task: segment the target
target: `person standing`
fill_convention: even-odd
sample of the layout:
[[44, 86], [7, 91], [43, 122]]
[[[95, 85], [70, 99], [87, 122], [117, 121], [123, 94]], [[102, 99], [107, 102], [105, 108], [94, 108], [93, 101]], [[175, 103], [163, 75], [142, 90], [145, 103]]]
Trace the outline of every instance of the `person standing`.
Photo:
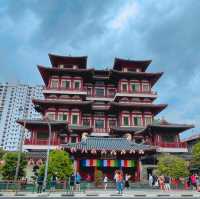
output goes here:
[[148, 180], [149, 182], [149, 186], [152, 187], [153, 185], [154, 180], [152, 175], [150, 173], [149, 175], [149, 179]]
[[165, 190], [166, 190], [170, 191], [171, 187], [170, 186], [170, 177], [169, 176], [165, 176], [164, 178], [164, 182]]
[[193, 187], [193, 189], [197, 189], [196, 175], [194, 174], [191, 176], [190, 177], [191, 183]]
[[129, 189], [130, 186], [129, 181], [129, 180], [131, 176], [127, 174], [125, 176], [125, 188], [128, 189]]
[[57, 178], [54, 174], [51, 178], [51, 192], [55, 192], [56, 185], [57, 179]]
[[74, 192], [75, 178], [75, 177], [74, 173], [72, 173], [69, 179], [70, 183], [69, 181], [70, 188], [69, 192], [70, 190], [70, 194], [73, 194]]
[[105, 174], [104, 178], [103, 182], [104, 180], [104, 189], [106, 192], [108, 183], [108, 178]]
[[121, 171], [118, 171], [116, 177], [116, 182], [118, 194], [122, 194], [123, 192], [123, 176]]
[[80, 191], [80, 189], [81, 177], [79, 173], [80, 172], [76, 172], [75, 180], [76, 182], [76, 189], [79, 193]]
[[41, 193], [42, 192], [43, 184], [43, 180], [44, 180], [43, 176], [38, 176], [37, 181], [38, 186], [37, 189], [37, 193]]

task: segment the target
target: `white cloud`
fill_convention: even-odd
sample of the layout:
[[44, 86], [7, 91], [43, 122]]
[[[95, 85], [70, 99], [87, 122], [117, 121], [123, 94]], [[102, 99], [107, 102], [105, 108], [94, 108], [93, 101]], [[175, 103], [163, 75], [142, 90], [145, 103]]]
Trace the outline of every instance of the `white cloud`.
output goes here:
[[111, 20], [109, 24], [113, 29], [116, 29], [121, 30], [125, 27], [128, 22], [130, 18], [136, 17], [139, 13], [139, 6], [137, 2], [133, 1], [132, 1], [128, 3], [120, 9], [119, 10], [118, 15], [115, 16], [114, 19]]

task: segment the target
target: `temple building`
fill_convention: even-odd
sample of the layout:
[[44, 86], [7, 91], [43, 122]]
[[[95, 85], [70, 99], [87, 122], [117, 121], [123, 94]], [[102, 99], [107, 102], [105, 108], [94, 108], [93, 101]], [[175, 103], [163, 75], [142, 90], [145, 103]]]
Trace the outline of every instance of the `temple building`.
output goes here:
[[44, 99], [33, 99], [34, 106], [42, 115], [44, 119], [28, 120], [18, 120], [18, 123], [24, 125], [31, 133], [29, 137], [24, 141], [24, 150], [28, 151], [31, 161], [35, 162], [44, 160], [43, 155], [47, 149], [48, 145], [49, 129], [48, 125], [50, 125], [52, 131], [51, 142], [51, 149], [60, 149], [68, 151], [74, 161], [74, 167], [75, 171], [79, 171], [83, 179], [90, 175], [93, 180], [96, 170], [100, 170], [111, 179], [113, 179], [114, 171], [120, 169], [125, 173], [131, 174], [133, 181], [139, 181], [147, 177], [155, 167], [157, 155], [161, 153], [174, 153], [178, 154], [187, 152], [187, 148], [186, 143], [180, 142], [179, 133], [194, 127], [191, 125], [170, 123], [165, 120], [156, 120], [155, 116], [168, 106], [165, 104], [155, 104], [154, 101], [158, 95], [152, 89], [155, 84], [163, 74], [162, 72], [154, 73], [145, 71], [152, 61], [150, 60], [138, 61], [115, 58], [112, 69], [97, 69], [87, 67], [87, 57], [58, 56], [58, 55], [49, 54], [49, 56], [52, 67], [38, 66], [39, 71], [43, 79], [45, 85], [43, 89]]

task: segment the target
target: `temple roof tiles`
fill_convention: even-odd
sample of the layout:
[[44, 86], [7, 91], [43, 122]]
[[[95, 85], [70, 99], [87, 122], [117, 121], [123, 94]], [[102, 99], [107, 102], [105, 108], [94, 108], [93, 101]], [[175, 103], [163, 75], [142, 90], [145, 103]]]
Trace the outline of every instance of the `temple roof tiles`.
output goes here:
[[120, 138], [98, 137], [94, 137], [90, 136], [92, 137], [87, 137], [80, 142], [78, 143], [71, 143], [63, 145], [64, 148], [74, 148], [77, 150], [90, 150], [94, 149], [98, 151], [103, 150], [114, 150], [118, 151], [127, 150], [154, 150], [155, 148], [149, 145], [142, 144], [138, 144], [129, 140], [125, 138]]

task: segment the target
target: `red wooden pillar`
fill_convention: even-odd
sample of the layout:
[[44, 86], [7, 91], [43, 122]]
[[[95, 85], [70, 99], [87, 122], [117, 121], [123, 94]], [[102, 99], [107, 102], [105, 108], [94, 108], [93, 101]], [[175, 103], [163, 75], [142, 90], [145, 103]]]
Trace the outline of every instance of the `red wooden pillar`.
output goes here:
[[141, 181], [142, 177], [142, 165], [140, 157], [139, 157], [137, 161], [136, 171], [136, 175], [135, 178], [136, 176], [136, 181]]

